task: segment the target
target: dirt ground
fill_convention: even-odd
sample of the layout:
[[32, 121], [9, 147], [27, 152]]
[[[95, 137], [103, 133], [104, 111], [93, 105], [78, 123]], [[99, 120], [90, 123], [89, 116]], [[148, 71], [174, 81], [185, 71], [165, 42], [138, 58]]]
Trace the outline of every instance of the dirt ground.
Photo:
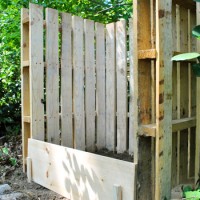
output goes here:
[[[22, 157], [21, 136], [17, 137], [9, 138], [9, 142], [4, 142], [6, 143], [0, 145], [0, 185], [4, 184], [8, 184], [11, 188], [11, 190], [7, 191], [6, 194], [18, 193], [22, 193], [22, 196], [18, 199], [23, 200], [58, 200], [62, 199], [63, 200], [67, 200], [67, 199], [33, 182], [32, 183], [28, 183], [27, 181], [27, 177], [25, 173], [23, 173], [22, 166]], [[6, 153], [1, 153], [3, 148], [8, 150], [8, 155], [4, 154]], [[16, 163], [15, 166], [10, 162], [11, 158], [15, 159]]]

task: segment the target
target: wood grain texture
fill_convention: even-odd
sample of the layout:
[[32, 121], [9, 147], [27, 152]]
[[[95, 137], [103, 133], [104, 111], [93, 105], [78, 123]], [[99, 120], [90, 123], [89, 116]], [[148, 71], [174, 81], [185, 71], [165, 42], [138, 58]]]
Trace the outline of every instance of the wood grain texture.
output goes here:
[[138, 67], [138, 55], [136, 54], [137, 50], [137, 19], [133, 20], [134, 19], [130, 19], [129, 22], [129, 58], [130, 78], [129, 85], [130, 89], [129, 108], [129, 154], [134, 154], [134, 161], [137, 162], [138, 158], [138, 140], [137, 136], [138, 126]]
[[136, 164], [129, 162], [118, 160], [81, 151], [39, 141], [31, 139], [29, 141], [29, 152], [28, 156], [32, 159], [32, 175], [33, 181], [62, 195], [71, 200], [76, 200], [80, 199], [89, 200], [110, 200], [114, 198], [113, 191], [113, 185], [121, 185], [122, 191], [123, 199], [131, 200], [135, 200], [135, 184], [136, 186], [135, 176]]
[[73, 67], [74, 71], [73, 78], [73, 96], [74, 100], [73, 104], [74, 118], [74, 130], [75, 148], [82, 150], [85, 150], [85, 111], [84, 104], [85, 104], [84, 95], [85, 91], [84, 86], [84, 66], [83, 47], [84, 43], [83, 42], [83, 19], [79, 17], [75, 16], [72, 17], [73, 37]]
[[30, 54], [30, 98], [31, 120], [31, 132], [32, 138], [44, 141], [44, 106], [43, 102], [44, 96], [44, 72], [43, 51], [43, 7], [35, 4], [29, 4], [30, 11], [29, 16], [30, 14], [30, 50], [29, 48]]
[[85, 43], [85, 103], [86, 123], [86, 149], [91, 152], [95, 151], [95, 88], [96, 84], [95, 73], [95, 57], [94, 52], [95, 54], [94, 41], [94, 21], [90, 20], [85, 20], [84, 23]]
[[63, 13], [61, 14], [62, 18], [62, 44], [61, 49], [62, 47], [61, 56], [61, 145], [69, 147], [73, 147], [73, 124], [72, 118], [73, 120], [72, 109], [73, 100], [72, 91], [72, 18], [71, 14]]
[[21, 97], [22, 107], [21, 111], [22, 115], [22, 136], [23, 156], [23, 170], [25, 173], [26, 163], [26, 159], [28, 151], [28, 139], [30, 136], [30, 124], [23, 121], [23, 117], [26, 116], [30, 116], [30, 91], [29, 72], [29, 68], [23, 68], [23, 63], [25, 60], [29, 60], [29, 25], [23, 23], [23, 19], [28, 17], [29, 19], [29, 13], [28, 9], [22, 8], [21, 11]]
[[47, 141], [52, 143], [59, 144], [60, 144], [59, 122], [59, 65], [58, 44], [58, 11], [56, 10], [47, 8], [46, 11], [46, 67], [46, 103], [47, 125]]
[[116, 74], [115, 57], [115, 23], [111, 23], [106, 25], [106, 147], [110, 150], [115, 151], [116, 147], [116, 97], [116, 82], [115, 84], [116, 79], [115, 72]]
[[116, 23], [116, 64], [117, 84], [117, 96], [116, 94], [117, 100], [117, 151], [118, 153], [122, 153], [126, 151], [127, 149], [127, 47], [126, 42], [127, 44], [126, 22], [127, 21], [123, 20]]
[[172, 56], [172, 51], [171, 53], [172, 45], [172, 8], [172, 0], [160, 1], [157, 0], [156, 3], [156, 47], [157, 51], [156, 70], [156, 171], [155, 194], [155, 199], [170, 199], [171, 193], [171, 168], [172, 154], [172, 126], [171, 122], [172, 118], [172, 63], [170, 60]]
[[103, 24], [97, 23], [95, 24], [96, 30], [96, 100], [97, 120], [97, 148], [100, 149], [105, 147], [106, 141], [106, 105], [106, 87], [105, 82], [106, 84], [105, 64], [105, 28]]

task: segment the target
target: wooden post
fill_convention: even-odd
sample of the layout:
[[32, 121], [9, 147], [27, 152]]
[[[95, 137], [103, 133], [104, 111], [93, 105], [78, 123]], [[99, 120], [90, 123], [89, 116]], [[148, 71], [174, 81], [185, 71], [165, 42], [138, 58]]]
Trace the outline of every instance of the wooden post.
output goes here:
[[156, 171], [155, 194], [155, 200], [166, 199], [170, 199], [171, 191], [171, 168], [172, 146], [172, 62], [170, 61], [172, 56], [172, 0], [157, 0], [156, 3], [156, 47], [157, 51], [156, 68]]
[[32, 161], [30, 157], [27, 157], [27, 173], [28, 183], [31, 183], [32, 179]]
[[112, 199], [117, 200], [122, 200], [122, 190], [121, 186], [117, 185], [115, 185], [113, 186], [114, 198]]
[[24, 9], [24, 7], [21, 11], [21, 80], [21, 88], [22, 114], [22, 135], [23, 155], [23, 170], [25, 173], [26, 159], [28, 152], [27, 153], [28, 145], [28, 139], [30, 136], [30, 123], [25, 122], [24, 119], [27, 115], [29, 118], [30, 114], [30, 97], [29, 78], [29, 66], [26, 66], [26, 67], [23, 65], [24, 61], [28, 61], [29, 59], [29, 24], [27, 23], [23, 23], [23, 20], [29, 16], [28, 9]]
[[[199, 164], [200, 166], [200, 77], [197, 77], [197, 87], [196, 94], [197, 92], [196, 103], [196, 114], [197, 118], [196, 127], [196, 148], [195, 165], [195, 183], [198, 179], [198, 175], [200, 167]], [[199, 26], [200, 22], [200, 3], [196, 3], [197, 23]], [[197, 52], [200, 52], [200, 42], [198, 39], [197, 42]]]

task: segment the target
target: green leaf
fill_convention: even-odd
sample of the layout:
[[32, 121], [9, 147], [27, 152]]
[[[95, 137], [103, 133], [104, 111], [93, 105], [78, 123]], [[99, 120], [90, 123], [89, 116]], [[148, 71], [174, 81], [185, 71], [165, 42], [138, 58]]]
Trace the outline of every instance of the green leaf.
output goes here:
[[192, 187], [190, 186], [186, 186], [182, 188], [183, 193], [183, 197], [186, 197], [186, 192], [192, 191]]
[[200, 2], [200, 0], [195, 0], [193, 1]]
[[200, 25], [196, 26], [195, 26], [192, 31], [192, 35], [197, 38], [200, 39]]
[[200, 55], [199, 53], [193, 52], [191, 53], [185, 53], [174, 56], [173, 56], [171, 60], [174, 61], [181, 61], [194, 59], [199, 57]]
[[4, 154], [8, 155], [9, 153], [9, 152], [8, 148], [4, 147], [2, 150]]
[[17, 163], [17, 159], [15, 158], [11, 158], [9, 159], [10, 161], [12, 166], [15, 166]]

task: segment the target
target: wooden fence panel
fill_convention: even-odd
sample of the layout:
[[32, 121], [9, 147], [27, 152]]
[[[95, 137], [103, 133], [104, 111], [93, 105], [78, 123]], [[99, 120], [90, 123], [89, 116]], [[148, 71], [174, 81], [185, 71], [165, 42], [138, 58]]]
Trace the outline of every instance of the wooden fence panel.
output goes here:
[[117, 96], [116, 94], [117, 102], [117, 151], [118, 153], [122, 153], [126, 151], [127, 149], [127, 40], [126, 25], [126, 21], [124, 20], [116, 23], [116, 64], [117, 84]]
[[62, 41], [61, 62], [61, 145], [69, 147], [73, 147], [73, 129], [72, 118], [73, 120], [72, 111], [72, 60], [72, 17], [70, 14], [62, 13]]
[[95, 51], [94, 46], [94, 21], [89, 20], [85, 20], [84, 23], [85, 27], [85, 98], [86, 126], [86, 147], [87, 151], [94, 151], [95, 149], [95, 81], [95, 59], [94, 55]]
[[60, 144], [59, 122], [59, 71], [58, 38], [58, 11], [56, 10], [47, 8], [46, 11], [46, 104], [47, 126], [47, 141], [52, 143], [59, 144]]
[[106, 105], [106, 87], [105, 80], [106, 82], [105, 63], [105, 34], [104, 25], [99, 23], [96, 23], [96, 101], [97, 121], [97, 148], [100, 149], [105, 147], [106, 141], [106, 122], [105, 118], [106, 108], [105, 103]]
[[30, 4], [30, 14], [29, 12], [31, 25], [30, 28], [30, 86], [31, 114], [32, 114], [31, 121], [31, 130], [32, 138], [44, 141], [44, 106], [43, 102], [44, 96], [44, 72], [43, 51], [43, 7], [34, 4]]
[[111, 23], [111, 24], [106, 25], [106, 147], [110, 150], [115, 150], [116, 138], [116, 85], [115, 80], [116, 82], [115, 69], [115, 23]]
[[75, 16], [73, 16], [72, 26], [73, 28], [73, 67], [74, 71], [73, 78], [73, 94], [74, 102], [73, 106], [74, 114], [74, 132], [75, 144], [75, 148], [82, 150], [85, 150], [85, 121], [84, 102], [85, 104], [84, 95], [84, 89], [85, 91], [84, 84], [84, 67], [83, 46], [83, 19], [79, 17]]

